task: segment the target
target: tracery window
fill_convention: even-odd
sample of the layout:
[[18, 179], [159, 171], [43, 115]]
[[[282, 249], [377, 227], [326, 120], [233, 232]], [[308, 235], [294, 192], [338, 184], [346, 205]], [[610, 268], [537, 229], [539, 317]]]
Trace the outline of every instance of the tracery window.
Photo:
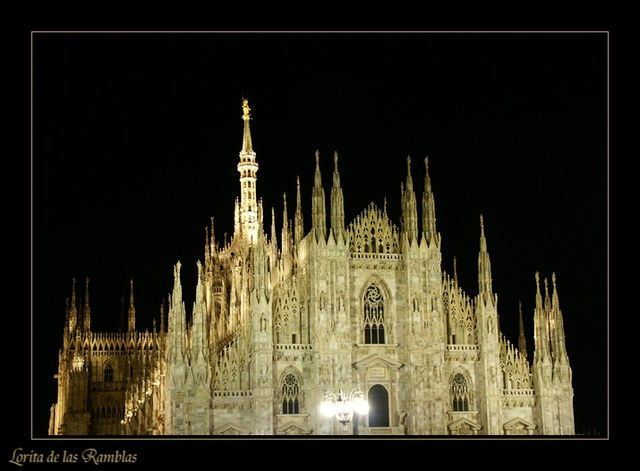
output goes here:
[[451, 391], [452, 401], [452, 407], [453, 411], [469, 411], [469, 395], [470, 397], [469, 388], [467, 382], [463, 375], [458, 372], [454, 377], [452, 383]]
[[104, 376], [104, 382], [113, 382], [114, 377], [113, 374], [113, 368], [111, 364], [107, 363], [104, 367], [103, 378]]
[[384, 299], [380, 290], [376, 285], [370, 285], [365, 292], [363, 304], [364, 308], [363, 318], [364, 332], [364, 344], [385, 344], [384, 309]]
[[282, 389], [282, 414], [299, 414], [300, 394], [300, 387], [297, 378], [292, 374], [287, 374], [284, 379]]

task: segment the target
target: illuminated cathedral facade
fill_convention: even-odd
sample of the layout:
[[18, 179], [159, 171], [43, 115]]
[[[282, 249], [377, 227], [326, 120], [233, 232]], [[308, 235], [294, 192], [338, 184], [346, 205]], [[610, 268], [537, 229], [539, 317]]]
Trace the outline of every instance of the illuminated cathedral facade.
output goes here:
[[92, 332], [88, 278], [81, 300], [75, 280], [67, 304], [62, 347], [59, 354], [57, 402], [51, 408], [49, 435], [342, 435], [340, 423], [319, 413], [320, 403], [328, 392], [360, 390], [369, 404], [369, 414], [355, 415], [347, 425], [349, 435], [574, 435], [572, 374], [567, 353], [555, 277], [549, 282], [535, 274], [534, 355], [529, 361], [520, 317], [520, 337], [516, 343], [508, 341], [500, 330], [497, 294], [493, 292], [490, 259], [481, 215], [479, 233], [478, 294], [470, 298], [458, 284], [456, 274], [442, 272], [441, 237], [436, 228], [434, 197], [427, 164], [421, 201], [417, 198], [408, 157], [406, 178], [401, 187], [401, 219], [398, 226], [373, 202], [347, 225], [336, 152], [334, 166], [330, 196], [326, 198], [317, 153], [311, 205], [311, 229], [305, 228], [298, 180], [295, 214], [289, 218], [285, 194], [282, 229], [277, 231], [273, 209], [270, 235], [264, 231], [264, 212], [256, 185], [258, 167], [250, 133], [250, 109], [243, 101], [243, 142], [239, 157], [240, 197], [235, 200], [235, 227], [232, 239], [220, 245], [214, 235], [213, 220], [206, 234], [203, 260], [197, 262], [198, 278], [195, 303], [188, 310], [183, 301], [180, 261], [173, 268], [174, 285], [159, 321], [151, 330], [137, 331], [132, 280], [126, 328], [120, 332]]

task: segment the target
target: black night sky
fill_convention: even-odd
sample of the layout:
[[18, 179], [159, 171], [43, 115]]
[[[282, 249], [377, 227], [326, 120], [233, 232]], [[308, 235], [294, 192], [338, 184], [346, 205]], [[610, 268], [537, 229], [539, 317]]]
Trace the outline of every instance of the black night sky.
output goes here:
[[295, 210], [296, 176], [300, 177], [306, 231], [310, 229], [311, 191], [318, 148], [326, 200], [330, 202], [334, 151], [338, 151], [347, 225], [372, 201], [382, 208], [385, 196], [389, 215], [400, 225], [400, 185], [406, 177], [409, 154], [417, 199], [421, 202], [426, 155], [436, 204], [437, 228], [442, 237], [443, 269], [451, 274], [456, 256], [459, 283], [471, 298], [478, 293], [477, 266], [482, 213], [503, 334], [517, 344], [519, 301], [522, 306], [530, 359], [533, 353], [534, 272], [547, 279], [555, 272], [573, 378], [576, 432], [608, 435], [608, 39], [607, 33], [59, 33], [32, 34], [32, 152], [31, 169], [32, 381], [21, 393], [32, 395], [32, 437], [46, 436], [50, 406], [56, 401], [57, 354], [61, 345], [66, 302], [75, 276], [79, 298], [84, 296], [84, 278], [89, 276], [93, 331], [117, 331], [120, 326], [122, 296], [128, 306], [129, 280], [133, 277], [138, 330], [150, 330], [173, 283], [173, 265], [180, 259], [187, 312], [195, 297], [196, 261], [204, 255], [205, 228], [214, 216], [217, 243], [232, 235], [234, 202], [239, 193], [237, 163], [242, 141], [241, 97], [249, 99], [253, 143], [259, 165], [257, 191], [265, 209], [264, 231], [271, 234], [271, 208], [275, 209], [278, 237], [282, 229], [283, 193], [287, 194], [289, 218]]

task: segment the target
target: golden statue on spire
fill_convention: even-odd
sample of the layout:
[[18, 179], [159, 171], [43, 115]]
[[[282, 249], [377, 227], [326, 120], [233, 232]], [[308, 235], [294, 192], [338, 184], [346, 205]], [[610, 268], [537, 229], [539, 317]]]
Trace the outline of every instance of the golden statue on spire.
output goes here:
[[243, 117], [249, 117], [250, 108], [249, 108], [247, 99], [243, 98]]

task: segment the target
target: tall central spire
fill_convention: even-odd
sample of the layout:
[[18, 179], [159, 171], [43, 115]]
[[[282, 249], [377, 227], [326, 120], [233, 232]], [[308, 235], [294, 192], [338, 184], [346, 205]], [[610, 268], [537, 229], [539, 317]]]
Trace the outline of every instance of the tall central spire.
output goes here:
[[256, 154], [253, 150], [249, 123], [250, 119], [250, 109], [248, 105], [248, 100], [243, 98], [243, 115], [244, 125], [242, 149], [240, 153], [240, 160], [237, 167], [240, 174], [241, 194], [240, 198], [239, 215], [240, 230], [243, 237], [251, 243], [255, 243], [257, 239], [258, 225], [258, 211], [256, 193], [256, 174], [258, 170], [258, 165], [256, 162]]
[[484, 298], [484, 302], [487, 303], [493, 299], [491, 268], [489, 254], [487, 250], [487, 242], [485, 236], [484, 229], [483, 216], [480, 214], [481, 237], [480, 235], [480, 249], [478, 265], [479, 292]]

